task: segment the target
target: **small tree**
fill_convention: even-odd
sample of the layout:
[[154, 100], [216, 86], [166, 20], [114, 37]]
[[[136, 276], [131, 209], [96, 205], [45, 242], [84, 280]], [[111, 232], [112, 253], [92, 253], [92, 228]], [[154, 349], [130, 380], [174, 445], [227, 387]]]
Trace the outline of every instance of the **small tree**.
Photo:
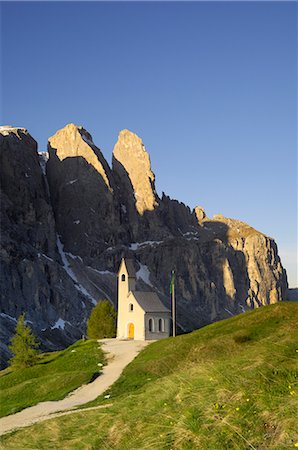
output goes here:
[[107, 300], [103, 300], [98, 302], [91, 312], [90, 316], [87, 323], [87, 333], [89, 338], [93, 339], [110, 338], [115, 337], [116, 333], [116, 312], [114, 306]]
[[24, 368], [29, 367], [35, 364], [36, 362], [38, 352], [38, 348], [40, 344], [35, 336], [33, 335], [30, 327], [26, 325], [25, 320], [25, 315], [24, 313], [19, 316], [16, 327], [15, 334], [11, 340], [11, 344], [9, 348], [13, 355], [10, 361], [11, 366], [15, 368]]

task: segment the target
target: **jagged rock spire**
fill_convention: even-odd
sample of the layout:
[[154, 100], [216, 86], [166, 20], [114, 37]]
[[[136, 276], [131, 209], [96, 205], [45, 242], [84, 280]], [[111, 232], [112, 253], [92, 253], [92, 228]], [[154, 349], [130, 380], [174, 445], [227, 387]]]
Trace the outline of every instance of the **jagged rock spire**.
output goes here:
[[71, 123], [56, 132], [53, 136], [49, 138], [49, 144], [51, 148], [56, 150], [56, 155], [61, 161], [68, 157], [82, 157], [101, 175], [109, 190], [112, 191], [111, 183], [109, 177], [109, 167], [100, 150], [95, 145], [90, 134], [82, 127]]
[[[141, 138], [132, 132], [124, 128], [120, 133], [116, 144], [113, 151], [113, 158], [118, 161], [124, 169], [131, 182], [135, 197], [137, 211], [141, 216], [146, 211], [153, 211], [158, 204], [155, 188], [155, 176], [151, 169], [150, 157], [146, 150]], [[113, 169], [117, 171], [117, 165], [114, 165]]]

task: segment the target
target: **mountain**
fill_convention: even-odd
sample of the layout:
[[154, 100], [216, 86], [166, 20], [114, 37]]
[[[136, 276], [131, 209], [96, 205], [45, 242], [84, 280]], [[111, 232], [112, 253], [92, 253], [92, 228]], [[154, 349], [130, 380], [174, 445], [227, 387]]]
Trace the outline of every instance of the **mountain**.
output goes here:
[[129, 130], [122, 130], [113, 151], [112, 167], [110, 167], [88, 131], [71, 123], [49, 138], [48, 154], [38, 154], [36, 142], [25, 128], [0, 127], [1, 217], [1, 334], [4, 356], [8, 357], [7, 344], [19, 314], [25, 311], [27, 319], [41, 339], [44, 349], [60, 348], [79, 338], [85, 331], [86, 320], [98, 299], [107, 298], [116, 305], [116, 275], [122, 255], [135, 259], [139, 288], [156, 291], [164, 303], [170, 307], [169, 280], [172, 268], [176, 270], [177, 319], [181, 331], [188, 331], [252, 308], [284, 300], [287, 294], [287, 277], [280, 260], [275, 241], [242, 222], [218, 215], [209, 220], [201, 206], [193, 210], [163, 193], [159, 198], [155, 188], [155, 177], [151, 167], [150, 158], [141, 139]]

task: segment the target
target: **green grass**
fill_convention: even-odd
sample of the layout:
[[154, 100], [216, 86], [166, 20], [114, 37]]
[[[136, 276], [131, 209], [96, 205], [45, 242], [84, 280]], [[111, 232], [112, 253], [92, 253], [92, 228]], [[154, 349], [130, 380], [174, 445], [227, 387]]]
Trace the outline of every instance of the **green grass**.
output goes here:
[[74, 449], [167, 450], [174, 449], [225, 450], [240, 449], [277, 450], [294, 448], [297, 442], [298, 390], [298, 303], [287, 302], [261, 308], [211, 325], [190, 334], [157, 342], [146, 347], [132, 363], [128, 365], [119, 379], [108, 391], [109, 399], [100, 396], [92, 405], [112, 401], [112, 406], [105, 409], [81, 412], [67, 416], [50, 420], [4, 436], [2, 441], [4, 449]]
[[39, 355], [38, 363], [34, 366], [29, 368], [14, 370], [10, 368], [0, 371], [0, 390], [1, 394], [0, 413], [0, 417], [6, 416], [43, 401], [52, 400], [58, 400], [63, 398], [70, 392], [81, 385], [90, 381], [95, 374], [99, 372], [98, 363], [103, 362], [103, 353], [96, 341], [79, 341], [65, 350], [56, 352], [46, 353]]

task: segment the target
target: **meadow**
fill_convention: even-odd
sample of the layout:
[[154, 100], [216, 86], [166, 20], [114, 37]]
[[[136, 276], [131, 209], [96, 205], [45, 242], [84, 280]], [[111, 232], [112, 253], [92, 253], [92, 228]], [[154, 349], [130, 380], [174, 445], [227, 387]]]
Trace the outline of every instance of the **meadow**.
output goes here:
[[54, 400], [59, 400], [63, 398], [70, 392], [82, 385], [91, 381], [99, 372], [99, 368], [98, 363], [104, 363], [104, 355], [96, 340], [79, 341], [62, 351], [44, 353], [39, 355], [37, 364], [28, 368], [14, 370], [9, 367], [7, 369], [0, 371], [0, 390], [1, 394], [0, 411], [0, 417], [15, 413], [25, 408], [36, 404], [43, 401]]
[[260, 308], [208, 326], [188, 334], [153, 343], [147, 347], [126, 367], [118, 381], [103, 395], [94, 400], [91, 405], [112, 403], [112, 406], [100, 410], [82, 411], [72, 415], [49, 420], [4, 436], [2, 440], [2, 449], [103, 449], [138, 450], [143, 449], [162, 450], [179, 449], [226, 450], [237, 449], [280, 450], [298, 447], [297, 421], [298, 413], [298, 303], [285, 302]]

